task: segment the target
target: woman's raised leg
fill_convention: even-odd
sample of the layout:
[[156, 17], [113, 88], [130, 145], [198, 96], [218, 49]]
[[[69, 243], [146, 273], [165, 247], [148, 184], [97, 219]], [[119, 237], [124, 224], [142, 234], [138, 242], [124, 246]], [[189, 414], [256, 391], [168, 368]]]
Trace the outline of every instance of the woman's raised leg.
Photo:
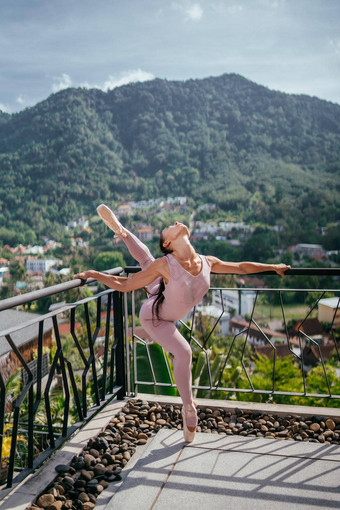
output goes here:
[[[128, 249], [132, 257], [138, 262], [142, 269], [147, 268], [155, 259], [146, 245], [132, 233], [121, 224], [113, 212], [106, 205], [102, 204], [96, 208], [99, 215], [108, 227], [115, 232], [115, 237], [120, 237], [123, 241]], [[148, 286], [148, 290], [153, 293], [155, 286], [159, 284], [160, 277]]]

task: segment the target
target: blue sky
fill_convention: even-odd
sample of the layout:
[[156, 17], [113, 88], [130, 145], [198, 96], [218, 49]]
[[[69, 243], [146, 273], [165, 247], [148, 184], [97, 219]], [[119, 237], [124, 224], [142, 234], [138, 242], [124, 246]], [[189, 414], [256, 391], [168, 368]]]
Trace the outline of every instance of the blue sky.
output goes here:
[[218, 76], [224, 73], [237, 73], [259, 84], [289, 93], [307, 94], [340, 104], [340, 1], [335, 0], [88, 0], [0, 0], [0, 109], [9, 112], [19, 111], [46, 98], [52, 93], [70, 86], [96, 87], [105, 90], [133, 81], [142, 81], [157, 77], [172, 80]]

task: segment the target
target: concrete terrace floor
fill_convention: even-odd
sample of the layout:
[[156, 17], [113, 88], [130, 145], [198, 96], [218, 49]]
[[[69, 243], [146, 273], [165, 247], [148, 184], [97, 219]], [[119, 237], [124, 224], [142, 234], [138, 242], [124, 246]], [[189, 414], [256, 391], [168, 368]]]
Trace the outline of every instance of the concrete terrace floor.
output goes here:
[[263, 439], [200, 433], [192, 444], [184, 444], [181, 431], [161, 430], [149, 444], [136, 463], [128, 468], [127, 475], [119, 487], [115, 487], [115, 493], [103, 495], [95, 506], [101, 510], [169, 510], [181, 508], [187, 510], [207, 509], [216, 510], [233, 508], [242, 509], [283, 509], [340, 508], [340, 446], [333, 445], [327, 446], [314, 443], [300, 443], [289, 441]]
[[[144, 446], [140, 447], [122, 472], [122, 481], [113, 483], [99, 496], [95, 510], [168, 510], [179, 509], [188, 510], [255, 509], [283, 509], [340, 508], [340, 446], [272, 439], [252, 438], [201, 433], [197, 434], [194, 443], [186, 444], [181, 431], [162, 429]], [[0, 505], [3, 510], [24, 510], [55, 476], [54, 467], [60, 463], [69, 463], [74, 455], [80, 452], [90, 438], [96, 435], [125, 404], [126, 400], [109, 404], [38, 470], [10, 492]], [[229, 402], [224, 401], [198, 400], [198, 406], [240, 408], [278, 414], [298, 414], [305, 415], [322, 414], [340, 418], [340, 409], [312, 408]], [[176, 403], [180, 401], [173, 397], [138, 395], [137, 398], [153, 401]]]

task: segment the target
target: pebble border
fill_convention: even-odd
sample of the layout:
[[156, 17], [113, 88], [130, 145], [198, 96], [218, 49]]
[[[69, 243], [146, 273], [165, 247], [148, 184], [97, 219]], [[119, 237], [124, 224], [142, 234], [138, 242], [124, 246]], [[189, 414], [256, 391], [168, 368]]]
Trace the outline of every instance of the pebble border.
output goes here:
[[[58, 474], [55, 480], [37, 496], [35, 503], [29, 506], [27, 510], [94, 510], [97, 498], [108, 486], [112, 482], [121, 480], [120, 473], [135, 452], [138, 445], [143, 445], [162, 428], [182, 430], [181, 404], [161, 404], [138, 399], [131, 399], [125, 405], [110, 421], [103, 431], [88, 441], [81, 454], [75, 456], [70, 465], [59, 465], [55, 468]], [[340, 445], [340, 418], [331, 419], [321, 415], [302, 417], [296, 414], [283, 416], [257, 411], [246, 411], [236, 408], [232, 412], [221, 407], [213, 408], [198, 406], [198, 414], [199, 420], [197, 432], [225, 435], [236, 435], [296, 441], [314, 442]]]

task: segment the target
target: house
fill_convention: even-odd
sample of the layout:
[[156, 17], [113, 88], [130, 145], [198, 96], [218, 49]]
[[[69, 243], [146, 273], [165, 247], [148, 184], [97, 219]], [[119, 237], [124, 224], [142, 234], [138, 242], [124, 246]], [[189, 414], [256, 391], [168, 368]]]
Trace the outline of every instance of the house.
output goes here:
[[299, 347], [300, 343], [299, 338], [301, 338], [301, 343], [303, 347], [307, 344], [314, 344], [308, 339], [312, 339], [320, 345], [324, 345], [326, 343], [327, 337], [326, 333], [323, 328], [320, 322], [317, 318], [308, 318], [297, 322], [292, 331], [290, 332], [291, 342], [294, 346]]
[[27, 272], [40, 272], [44, 274], [49, 271], [52, 267], [56, 265], [59, 261], [58, 259], [46, 259], [32, 258], [28, 258], [26, 261], [26, 268]]
[[10, 276], [9, 269], [9, 268], [5, 266], [6, 267], [0, 267], [0, 286], [4, 285], [3, 284], [4, 278], [8, 278]]
[[44, 247], [36, 245], [35, 246], [31, 246], [26, 248], [25, 253], [26, 254], [32, 255], [36, 255], [40, 254], [40, 255], [44, 253]]
[[147, 227], [142, 227], [137, 230], [137, 236], [142, 242], [152, 241], [153, 237], [153, 228], [150, 226], [145, 226]]
[[20, 244], [18, 246], [14, 248], [14, 253], [18, 255], [22, 255], [26, 253], [27, 248], [24, 245]]
[[252, 290], [248, 291], [241, 291], [236, 289], [234, 290], [221, 290], [223, 291], [216, 290], [212, 291], [212, 304], [222, 310], [223, 307], [226, 312], [232, 310], [240, 315], [251, 315], [256, 297], [256, 292]]
[[[8, 310], [0, 312], [0, 371], [5, 383], [8, 381], [11, 376], [17, 369], [22, 367], [21, 362], [13, 351], [11, 346], [4, 335], [6, 331], [10, 334], [11, 338], [26, 362], [31, 361], [33, 351], [38, 347], [39, 321], [31, 325], [32, 319], [40, 318], [40, 315], [14, 310]], [[44, 321], [43, 345], [49, 347], [52, 345], [53, 335], [53, 326], [51, 318]], [[16, 327], [17, 329], [12, 334], [8, 331]]]
[[340, 326], [340, 297], [332, 297], [330, 298], [321, 299], [318, 304], [318, 320], [321, 322], [325, 322], [332, 323], [334, 319], [334, 326]]
[[322, 246], [322, 245], [317, 244], [301, 243], [294, 246], [289, 247], [288, 250], [295, 254], [295, 253], [302, 257], [306, 257], [305, 256], [318, 259], [326, 256], [326, 253]]
[[[274, 349], [271, 345], [267, 343], [267, 345], [254, 345], [254, 351], [257, 355], [266, 357], [271, 358], [274, 356]], [[281, 344], [277, 344], [275, 345], [275, 349], [276, 357], [280, 358], [285, 357], [292, 355], [293, 355], [289, 348], [288, 344], [287, 343], [283, 343]]]
[[318, 346], [312, 345], [306, 345], [303, 350], [303, 368], [305, 373], [309, 372], [313, 368], [319, 364], [323, 360], [331, 359], [331, 355], [334, 350], [334, 344], [328, 343], [330, 344]]
[[[222, 315], [222, 308], [212, 305], [205, 305], [201, 303], [196, 306], [194, 319], [195, 319], [194, 329], [197, 329], [199, 322], [199, 316], [208, 317], [211, 319], [211, 323], [212, 327], [218, 320], [218, 328], [216, 331], [216, 336], [223, 335], [229, 335], [229, 322], [232, 315], [226, 310]], [[190, 311], [183, 319], [184, 322], [191, 321], [192, 319], [192, 311]]]
[[89, 225], [89, 221], [83, 216], [81, 216], [67, 223], [66, 227], [64, 228], [67, 230], [75, 229], [77, 228], [81, 230], [83, 230], [87, 229]]
[[288, 342], [285, 334], [275, 331], [265, 327], [261, 327], [261, 331], [255, 324], [251, 323], [249, 327], [249, 322], [241, 319], [232, 318], [230, 322], [230, 332], [234, 335], [240, 335], [247, 337], [247, 341], [253, 346], [262, 345], [268, 345], [268, 340], [272, 341], [272, 343], [279, 342]]
[[130, 215], [132, 212], [132, 204], [130, 203], [126, 204], [124, 204], [119, 206], [117, 211], [117, 215], [118, 217], [122, 215]]

